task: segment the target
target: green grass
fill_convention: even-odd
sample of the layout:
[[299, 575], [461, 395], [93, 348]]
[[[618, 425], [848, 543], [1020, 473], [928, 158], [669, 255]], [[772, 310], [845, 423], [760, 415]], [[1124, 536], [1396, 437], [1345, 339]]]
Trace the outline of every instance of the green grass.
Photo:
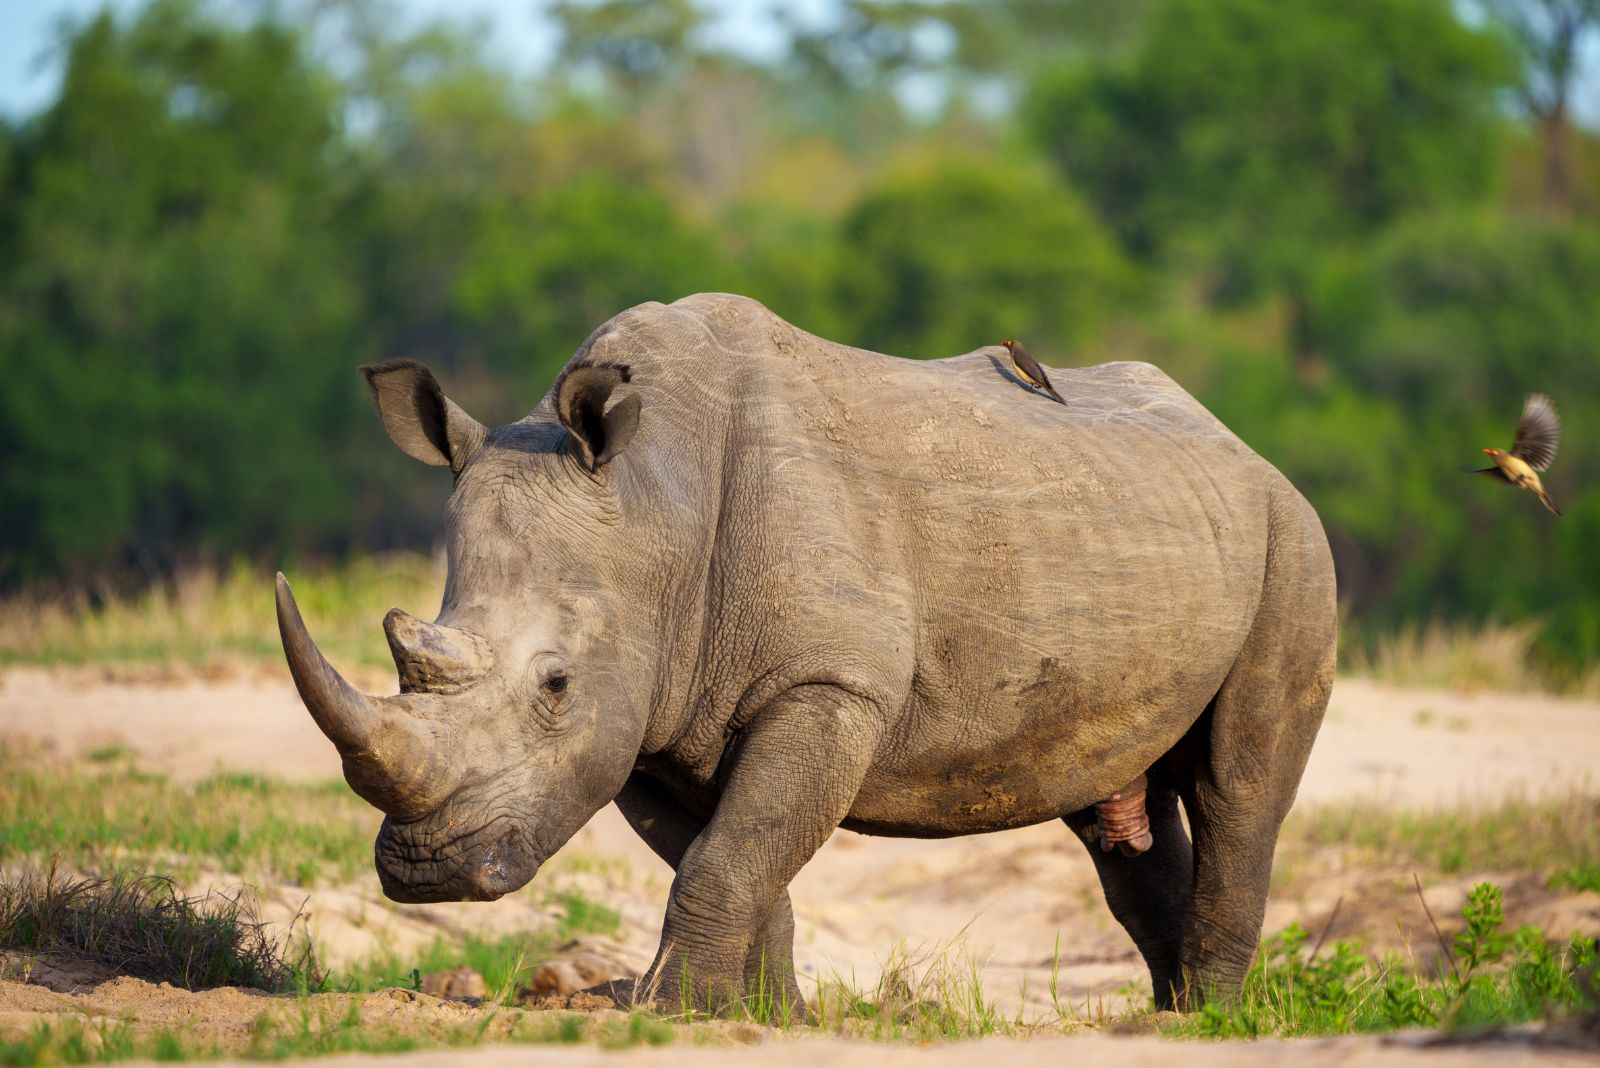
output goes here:
[[363, 1019], [359, 1002], [351, 1000], [342, 1011], [329, 1011], [311, 999], [301, 999], [295, 1011], [285, 1014], [262, 1013], [242, 1041], [225, 1042], [188, 1031], [140, 1029], [134, 1022], [72, 1019], [39, 1023], [19, 1038], [0, 1038], [0, 1066], [93, 1064], [137, 1060], [168, 1062], [233, 1058], [270, 1061], [351, 1053], [394, 1053], [433, 1049], [469, 1047], [492, 1041], [519, 1044], [571, 1044], [591, 1041], [605, 1049], [620, 1050], [642, 1045], [667, 1045], [677, 1038], [677, 1029], [659, 1018], [638, 1012], [622, 1018], [593, 1020], [563, 1013], [515, 1015], [486, 1010], [477, 1020], [454, 1025], [413, 1030]]
[[[936, 1041], [1023, 1034], [1038, 1023], [1002, 1012], [984, 986], [982, 962], [964, 948], [964, 931], [945, 945], [914, 952], [901, 944], [891, 949], [875, 985], [869, 989], [836, 972], [816, 982], [810, 1006], [814, 1025], [819, 1030], [888, 1041]], [[783, 1020], [761, 1021], [781, 1026]]]
[[1574, 891], [1600, 893], [1600, 863], [1588, 862], [1558, 872], [1550, 878], [1548, 885], [1554, 889], [1565, 889]]
[[[1432, 976], [1401, 956], [1371, 957], [1352, 942], [1313, 947], [1299, 926], [1265, 940], [1238, 998], [1219, 1000], [1165, 1028], [1170, 1036], [1213, 1038], [1318, 1036], [1420, 1028], [1452, 1032], [1579, 1017], [1599, 1012], [1594, 937], [1554, 941], [1532, 927], [1506, 932], [1499, 888], [1478, 884], [1462, 912], [1463, 929]], [[391, 1024], [381, 1007], [365, 1018], [363, 996], [306, 995], [261, 1013], [248, 1036], [199, 1038], [187, 1032], [140, 1029], [136, 1021], [41, 1023], [25, 1036], [0, 1042], [0, 1065], [231, 1056], [264, 1059], [469, 1046], [484, 1042], [593, 1042], [607, 1049], [717, 1038], [693, 1007], [667, 1018], [645, 1013], [592, 1017], [502, 1010], [494, 1000], [461, 1022], [416, 1017]], [[1054, 997], [1055, 1010], [1042, 1019], [1001, 1012], [985, 989], [980, 961], [945, 948], [915, 956], [897, 948], [875, 986], [866, 990], [838, 976], [817, 983], [808, 1025], [763, 1009], [754, 996], [734, 1016], [772, 1027], [898, 1043], [1010, 1037], [1140, 1021], [1149, 1011], [1139, 1008], [1118, 1017], [1085, 1004], [1082, 1012]], [[493, 987], [509, 992], [535, 957], [591, 911], [574, 907], [561, 931], [542, 936], [473, 941], [455, 953], [439, 948], [414, 960], [417, 971], [464, 964], [480, 968]], [[373, 971], [368, 977], [374, 985], [391, 985], [392, 976]]]
[[[138, 770], [125, 750], [109, 747], [73, 767], [30, 752], [0, 750], [0, 813], [0, 864], [59, 856], [64, 866], [87, 871], [203, 869], [300, 882], [367, 876], [378, 814], [339, 783], [300, 785], [252, 774], [227, 773], [185, 786]], [[1184, 1020], [1175, 1032], [1188, 1035], [1325, 1034], [1415, 1026], [1448, 1029], [1525, 1021], [1593, 1006], [1580, 972], [1594, 957], [1594, 940], [1552, 941], [1536, 930], [1503, 933], [1497, 898], [1480, 886], [1465, 916], [1468, 931], [1453, 949], [1453, 966], [1430, 978], [1408, 960], [1374, 957], [1343, 943], [1312, 953], [1298, 928], [1266, 941], [1240, 999]], [[1404, 872], [1530, 874], [1556, 890], [1600, 891], [1600, 798], [1576, 796], [1541, 802], [1516, 801], [1469, 811], [1412, 811], [1373, 806], [1320, 807], [1296, 812], [1284, 828], [1279, 864], [1336, 854], [1341, 864]], [[1116, 1022], [1104, 1007], [1066, 1005], [1052, 986], [1054, 1012], [1039, 1020], [999, 1010], [979, 962], [947, 947], [918, 955], [896, 948], [876, 985], [865, 989], [835, 974], [808, 991], [816, 1031], [889, 1041], [933, 1041], [1015, 1035]], [[152, 955], [204, 963], [229, 944], [227, 931], [248, 932], [248, 916], [215, 915], [216, 900], [183, 899], [164, 880], [121, 876], [73, 894], [55, 892], [56, 905], [21, 915], [0, 890], [0, 945], [81, 948], [88, 955], [124, 963], [148, 925], [116, 919], [142, 903], [195, 929], [158, 937]], [[384, 956], [324, 978], [284, 964], [291, 981], [200, 968], [162, 977], [185, 986], [222, 982], [354, 992], [415, 987], [421, 974], [466, 965], [484, 975], [491, 1003], [507, 1002], [559, 945], [583, 934], [617, 935], [622, 921], [615, 911], [579, 893], [554, 895], [560, 919], [544, 932], [437, 942], [408, 957]], [[316, 1019], [263, 1018], [247, 1050], [230, 1046], [226, 1052], [264, 1058], [428, 1047], [484, 1041], [591, 1041], [610, 1046], [670, 1041], [676, 1026], [651, 1017], [612, 1018], [605, 1026], [555, 1014], [535, 1014], [547, 1023], [511, 1022], [423, 1034], [359, 1026], [317, 1001]], [[215, 1049], [192, 1035], [57, 1025], [0, 1043], [0, 1064], [214, 1055]], [[757, 982], [736, 1015], [764, 1026], [797, 1027], [776, 983]], [[705, 1007], [685, 1004], [677, 1017], [703, 1020]], [[75, 912], [59, 903], [70, 897], [86, 905]], [[217, 924], [202, 938], [207, 908]], [[108, 895], [115, 907], [96, 906], [95, 894]], [[181, 951], [186, 937], [205, 952]]]
[[220, 773], [191, 785], [180, 785], [113, 756], [86, 770], [52, 762], [34, 753], [0, 747], [0, 811], [9, 814], [0, 824], [0, 862], [56, 857], [69, 867], [93, 872], [144, 866], [184, 876], [204, 867], [306, 885], [332, 877], [349, 878], [370, 870], [372, 844], [381, 816], [339, 781], [303, 785], [246, 773]]
[[1508, 692], [1550, 692], [1590, 698], [1600, 697], [1600, 668], [1575, 670], [1554, 665], [1537, 649], [1543, 628], [1540, 621], [1453, 623], [1440, 620], [1407, 624], [1389, 631], [1377, 631], [1347, 620], [1340, 627], [1340, 671], [1407, 687]]
[[564, 911], [555, 933], [557, 937], [564, 942], [584, 934], [615, 936], [621, 931], [621, 915], [602, 903], [593, 901], [576, 892], [569, 891], [554, 895]]
[[291, 960], [285, 960], [287, 935], [274, 939], [255, 918], [251, 902], [241, 894], [181, 895], [169, 879], [123, 872], [107, 879], [71, 877], [52, 870], [34, 871], [0, 883], [0, 948], [27, 954], [52, 953], [93, 960], [115, 967], [118, 973], [195, 990], [234, 985], [279, 993], [321, 979], [309, 948]]
[[1414, 1027], [1459, 1031], [1524, 1023], [1564, 1015], [1598, 1012], [1595, 980], [1596, 940], [1589, 936], [1555, 943], [1534, 927], [1505, 933], [1500, 889], [1488, 883], [1474, 887], [1462, 914], [1466, 929], [1456, 937], [1447, 966], [1430, 978], [1395, 956], [1379, 959], [1365, 955], [1355, 943], [1338, 942], [1325, 955], [1307, 947], [1306, 931], [1296, 926], [1264, 943], [1237, 999], [1214, 1002], [1170, 1028], [1169, 1034], [1213, 1038], [1323, 1035], [1389, 1031]]
[[1279, 846], [1280, 863], [1293, 864], [1296, 855], [1334, 848], [1342, 849], [1350, 859], [1372, 865], [1445, 874], [1528, 872], [1548, 876], [1569, 872], [1576, 881], [1600, 871], [1600, 797], [1577, 794], [1545, 801], [1510, 800], [1488, 807], [1446, 810], [1402, 809], [1375, 804], [1327, 805], [1295, 810], [1285, 824]]
[[325, 986], [352, 991], [371, 991], [394, 987], [417, 988], [423, 974], [464, 966], [472, 968], [483, 977], [491, 1000], [508, 1001], [519, 987], [527, 983], [538, 966], [549, 960], [559, 947], [583, 935], [616, 935], [620, 932], [621, 916], [611, 909], [570, 890], [553, 896], [563, 912], [555, 925], [545, 930], [490, 938], [470, 936], [456, 942], [439, 938], [412, 957], [384, 953], [329, 977]]
[[[255, 664], [282, 665], [273, 609], [271, 572], [242, 563], [226, 567], [193, 567], [171, 580], [128, 595], [105, 591], [29, 589], [0, 598], [0, 664], [79, 664], [216, 671]], [[1341, 628], [1340, 670], [1401, 685], [1431, 688], [1556, 692], [1600, 697], [1600, 667], [1581, 672], [1555, 669], [1538, 653], [1539, 621], [1462, 623], [1431, 621], [1380, 632], [1347, 619]], [[395, 553], [355, 558], [333, 566], [285, 569], [320, 647], [341, 667], [388, 671], [392, 662], [380, 627], [383, 615], [396, 604], [426, 618], [440, 601], [444, 580], [442, 563], [419, 553]]]
[[[236, 662], [281, 664], [281, 649], [276, 627], [271, 573], [240, 564], [224, 570], [197, 568], [133, 596], [57, 593], [29, 590], [0, 599], [0, 664], [142, 664], [217, 669]], [[339, 664], [387, 669], [391, 663], [380, 620], [396, 604], [429, 618], [440, 601], [444, 578], [442, 567], [420, 553], [359, 557], [339, 566], [313, 570], [285, 569], [320, 647]]]

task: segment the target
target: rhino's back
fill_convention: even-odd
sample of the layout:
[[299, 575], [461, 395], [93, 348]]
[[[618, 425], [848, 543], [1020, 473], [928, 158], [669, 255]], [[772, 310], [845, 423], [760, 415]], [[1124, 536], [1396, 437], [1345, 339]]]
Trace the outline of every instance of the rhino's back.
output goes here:
[[[894, 725], [850, 816], [853, 825], [883, 833], [968, 833], [1049, 818], [1106, 795], [1171, 747], [1209, 702], [1239, 654], [1260, 602], [1275, 501], [1302, 502], [1284, 480], [1160, 370], [1128, 362], [1050, 372], [1065, 406], [1019, 384], [999, 346], [944, 360], [912, 361], [842, 346], [806, 334], [746, 299], [707, 295], [640, 311], [625, 351], [645, 365], [636, 379], [664, 384], [672, 425], [690, 427], [674, 455], [719, 441], [724, 525], [750, 533], [727, 542], [732, 558], [754, 545], [748, 583], [725, 582], [726, 617], [746, 621], [760, 608], [764, 635], [780, 630], [787, 640], [764, 643], [826, 675], [842, 662], [875, 664], [876, 677], [896, 679]], [[1014, 772], [1019, 753], [1028, 755], [1029, 774]]]
[[829, 342], [786, 323], [753, 300], [721, 294], [702, 294], [639, 311], [678, 383], [682, 409], [723, 411], [732, 422], [739, 464], [761, 464], [775, 493], [803, 501], [805, 514], [837, 517], [827, 546], [882, 574], [903, 576], [926, 618], [955, 597], [971, 610], [1008, 613], [1036, 620], [1133, 617], [1142, 605], [1205, 600], [1215, 616], [1235, 618], [1253, 610], [1252, 578], [1259, 585], [1272, 495], [1297, 496], [1284, 479], [1157, 367], [1127, 362], [1049, 371], [1064, 406], [1018, 382], [1000, 345], [943, 360], [909, 360]]
[[[844, 358], [860, 371], [823, 379], [812, 403], [796, 400], [795, 417], [834, 457], [842, 484], [855, 486], [856, 527], [884, 568], [912, 575], [916, 669], [900, 722], [902, 735], [852, 813], [853, 826], [882, 833], [959, 833], [1029, 822], [1090, 801], [1130, 778], [1171, 746], [1206, 705], [1235, 661], [1260, 603], [1274, 493], [1294, 493], [1273, 469], [1161, 371], [1144, 363], [1121, 363], [1049, 372], [1065, 406], [1018, 384], [998, 348], [925, 364], [854, 352]], [[931, 781], [961, 800], [958, 812], [920, 804]], [[1005, 754], [1028, 753], [1032, 772], [1020, 774]], [[838, 388], [855, 377], [860, 389]]]
[[1066, 403], [1061, 405], [1017, 380], [1004, 349], [994, 346], [944, 360], [916, 361], [816, 341], [815, 353], [797, 352], [794, 360], [802, 375], [779, 391], [789, 396], [801, 425], [812, 436], [838, 443], [848, 441], [855, 457], [891, 473], [901, 467], [957, 483], [975, 483], [990, 491], [1029, 486], [1051, 479], [1094, 481], [1096, 467], [1116, 468], [1119, 454], [1137, 461], [1127, 473], [1137, 481], [1140, 471], [1159, 481], [1162, 470], [1201, 455], [1214, 466], [1242, 467], [1263, 478], [1271, 469], [1191, 396], [1153, 364], [1120, 361], [1082, 368], [1047, 370]]

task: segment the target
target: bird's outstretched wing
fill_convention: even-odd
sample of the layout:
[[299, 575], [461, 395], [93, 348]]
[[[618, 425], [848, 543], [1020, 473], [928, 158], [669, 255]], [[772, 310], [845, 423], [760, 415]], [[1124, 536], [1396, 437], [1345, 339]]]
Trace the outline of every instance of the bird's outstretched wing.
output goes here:
[[1555, 457], [1559, 438], [1559, 422], [1554, 406], [1547, 396], [1537, 393], [1528, 395], [1510, 454], [1523, 460], [1536, 471], [1544, 471]]
[[1481, 474], [1502, 481], [1510, 481], [1504, 472], [1496, 466], [1479, 469], [1462, 469], [1464, 473], [1472, 473]]

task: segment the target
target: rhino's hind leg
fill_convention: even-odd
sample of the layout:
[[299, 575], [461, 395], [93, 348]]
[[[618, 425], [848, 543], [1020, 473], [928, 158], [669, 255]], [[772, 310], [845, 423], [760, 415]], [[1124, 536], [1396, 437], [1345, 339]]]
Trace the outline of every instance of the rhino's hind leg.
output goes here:
[[1104, 850], [1094, 807], [1064, 816], [1064, 820], [1086, 847], [1096, 867], [1110, 911], [1129, 934], [1149, 967], [1156, 1006], [1163, 1009], [1172, 1008], [1180, 980], [1182, 938], [1193, 873], [1193, 853], [1178, 810], [1176, 793], [1160, 784], [1149, 787], [1145, 802], [1154, 843], [1145, 853], [1129, 855], [1118, 849]]
[[1180, 1008], [1193, 1010], [1212, 997], [1233, 997], [1242, 983], [1259, 941], [1279, 828], [1291, 806], [1330, 696], [1335, 664], [1336, 616], [1331, 558], [1313, 516], [1308, 520], [1275, 514], [1263, 596], [1248, 638], [1216, 697], [1191, 733], [1205, 740], [1193, 764], [1193, 784], [1182, 796], [1194, 841], [1193, 897], [1183, 933]]

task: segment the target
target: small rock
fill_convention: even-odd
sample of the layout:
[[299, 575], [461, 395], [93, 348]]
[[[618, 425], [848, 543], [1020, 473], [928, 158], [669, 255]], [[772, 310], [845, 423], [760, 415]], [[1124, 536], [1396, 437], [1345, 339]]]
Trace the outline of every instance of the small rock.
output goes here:
[[534, 973], [524, 993], [534, 1000], [555, 995], [565, 996], [627, 974], [625, 969], [606, 958], [587, 950], [576, 950], [561, 955], [542, 965]]
[[726, 1026], [723, 1031], [724, 1036], [734, 1042], [745, 1045], [757, 1045], [763, 1043], [771, 1032], [770, 1028], [764, 1027], [751, 1022], [735, 1022]]
[[475, 970], [464, 965], [455, 968], [424, 974], [420, 980], [421, 992], [443, 998], [484, 998], [487, 994], [485, 979]]

